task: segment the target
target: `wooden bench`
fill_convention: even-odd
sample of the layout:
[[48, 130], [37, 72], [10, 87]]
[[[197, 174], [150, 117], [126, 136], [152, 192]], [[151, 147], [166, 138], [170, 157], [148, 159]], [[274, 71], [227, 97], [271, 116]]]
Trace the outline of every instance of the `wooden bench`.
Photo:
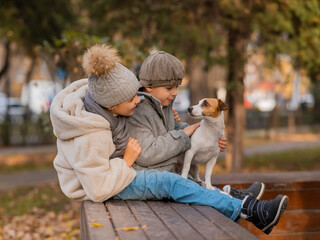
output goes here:
[[81, 240], [116, 239], [124, 240], [131, 239], [136, 240], [151, 239], [167, 240], [174, 239], [192, 240], [203, 239], [218, 239], [257, 240], [257, 237], [238, 224], [229, 219], [211, 207], [205, 206], [191, 206], [188, 204], [182, 204], [173, 202], [155, 201], [135, 201], [109, 200], [104, 203], [95, 203], [91, 201], [83, 201], [81, 208]]
[[[185, 204], [180, 204], [171, 202], [153, 201], [108, 201], [104, 204], [95, 203], [88, 201], [82, 203], [81, 236], [83, 240], [104, 239], [181, 239], [185, 240], [190, 239], [254, 239], [283, 240], [320, 239], [320, 171], [313, 171], [309, 172], [290, 172], [268, 173], [230, 174], [217, 174], [212, 176], [212, 183], [221, 189], [226, 184], [230, 184], [237, 189], [244, 189], [257, 180], [266, 183], [266, 189], [263, 199], [271, 199], [280, 194], [285, 194], [289, 196], [289, 203], [286, 210], [279, 223], [274, 229], [270, 235], [266, 235], [256, 228], [250, 223], [246, 221], [242, 221], [238, 224], [233, 222], [212, 208], [205, 206], [192, 206]], [[92, 220], [96, 220], [104, 225], [100, 227], [92, 227]], [[139, 230], [131, 231], [122, 230], [122, 227], [132, 227], [137, 226]]]
[[254, 234], [262, 240], [309, 240], [320, 239], [320, 171], [300, 171], [298, 172], [285, 172], [263, 173], [229, 174], [220, 174], [212, 176], [212, 182], [216, 186], [220, 188], [227, 183], [231, 184], [235, 189], [246, 189], [253, 181], [259, 181], [264, 182], [266, 186], [266, 190], [262, 199], [272, 199], [279, 194], [284, 194], [289, 196], [289, 203], [278, 225], [273, 230], [270, 235], [266, 235], [256, 228], [250, 223], [246, 221], [241, 221], [239, 224]]

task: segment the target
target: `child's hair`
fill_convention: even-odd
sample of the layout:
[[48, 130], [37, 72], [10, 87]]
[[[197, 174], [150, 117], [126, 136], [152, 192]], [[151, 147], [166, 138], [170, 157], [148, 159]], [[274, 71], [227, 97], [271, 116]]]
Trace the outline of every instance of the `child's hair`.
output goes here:
[[140, 70], [139, 75], [140, 82], [143, 87], [155, 87], [175, 85], [180, 85], [184, 76], [185, 72], [184, 66], [181, 61], [172, 55], [163, 51], [159, 51], [152, 54], [147, 57], [144, 61], [142, 65]]

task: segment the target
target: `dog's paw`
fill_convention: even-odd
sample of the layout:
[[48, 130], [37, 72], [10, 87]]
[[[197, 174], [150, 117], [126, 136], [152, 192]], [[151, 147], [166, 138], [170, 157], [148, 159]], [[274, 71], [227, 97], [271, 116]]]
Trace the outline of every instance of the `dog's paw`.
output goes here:
[[182, 173], [181, 176], [186, 179], [188, 178], [188, 173], [184, 174], [186, 173]]
[[200, 186], [205, 187], [206, 187], [206, 185], [204, 181], [201, 180], [197, 182]]
[[215, 188], [211, 185], [206, 184], [206, 188], [211, 190], [215, 190]]

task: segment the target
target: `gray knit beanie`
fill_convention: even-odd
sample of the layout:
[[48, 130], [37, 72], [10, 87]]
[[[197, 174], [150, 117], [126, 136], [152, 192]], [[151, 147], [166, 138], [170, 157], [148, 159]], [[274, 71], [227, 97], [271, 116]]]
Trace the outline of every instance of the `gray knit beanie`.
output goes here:
[[163, 51], [159, 51], [152, 54], [147, 57], [144, 61], [141, 67], [139, 74], [139, 78], [142, 86], [145, 87], [155, 87], [175, 85], [180, 85], [184, 76], [185, 72], [184, 66], [181, 61], [172, 55]]
[[128, 69], [119, 63], [121, 60], [117, 53], [117, 51], [111, 47], [106, 45], [95, 45], [87, 50], [83, 57], [83, 62], [82, 64], [84, 69], [88, 75], [88, 81], [89, 93], [94, 101], [106, 108], [111, 107], [131, 99], [137, 92], [141, 85], [135, 75]]

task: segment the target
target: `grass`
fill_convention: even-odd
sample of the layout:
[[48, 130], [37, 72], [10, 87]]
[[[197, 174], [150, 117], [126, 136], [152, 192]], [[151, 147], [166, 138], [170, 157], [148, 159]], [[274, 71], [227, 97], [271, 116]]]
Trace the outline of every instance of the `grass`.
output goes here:
[[[242, 172], [268, 172], [291, 171], [305, 171], [320, 170], [320, 147], [316, 147], [312, 148], [291, 150], [275, 153], [271, 153], [259, 154], [244, 158], [244, 164]], [[225, 159], [217, 160], [217, 163], [212, 173], [218, 174], [222, 174], [227, 173]], [[205, 170], [205, 166], [203, 163], [200, 167], [200, 174], [204, 174]]]
[[24, 171], [31, 171], [36, 170], [47, 169], [53, 167], [53, 163], [51, 162], [35, 163], [37, 162], [26, 162], [28, 163], [18, 164], [13, 166], [9, 166], [5, 164], [0, 164], [0, 174], [14, 173]]
[[11, 190], [0, 192], [0, 240], [5, 239], [59, 239], [63, 240], [78, 239], [80, 238], [80, 203], [69, 199], [62, 193], [58, 183], [54, 183], [33, 187], [22, 187]]
[[248, 157], [245, 158], [244, 170], [247, 169], [258, 172], [265, 171], [291, 171], [314, 170], [320, 170], [320, 150], [319, 146], [314, 148], [292, 150], [276, 153], [261, 154]]
[[63, 209], [65, 205], [70, 203], [71, 200], [64, 196], [60, 188], [57, 183], [53, 184], [47, 184], [42, 186], [36, 187], [22, 187], [16, 188], [12, 190], [0, 192], [0, 215], [20, 216], [20, 215], [33, 213], [32, 212], [34, 208], [44, 209], [52, 211], [57, 212]]
[[[320, 170], [320, 147], [315, 147], [313, 148], [294, 150], [290, 150], [282, 152], [274, 153], [268, 153], [245, 157], [244, 161], [243, 172], [256, 172], [279, 171], [289, 171], [316, 170]], [[35, 160], [17, 164], [12, 166], [4, 164], [0, 164], [0, 174], [11, 173], [22, 171], [27, 171], [44, 169], [53, 168], [53, 162], [54, 154], [39, 154], [37, 155], [33, 155], [28, 158], [32, 159], [36, 159]], [[218, 160], [217, 164], [214, 169], [215, 174], [223, 173], [227, 173], [226, 169], [226, 165], [224, 160]], [[260, 139], [254, 139], [255, 145], [265, 144], [265, 141]], [[204, 166], [200, 166], [200, 173], [204, 175]]]

